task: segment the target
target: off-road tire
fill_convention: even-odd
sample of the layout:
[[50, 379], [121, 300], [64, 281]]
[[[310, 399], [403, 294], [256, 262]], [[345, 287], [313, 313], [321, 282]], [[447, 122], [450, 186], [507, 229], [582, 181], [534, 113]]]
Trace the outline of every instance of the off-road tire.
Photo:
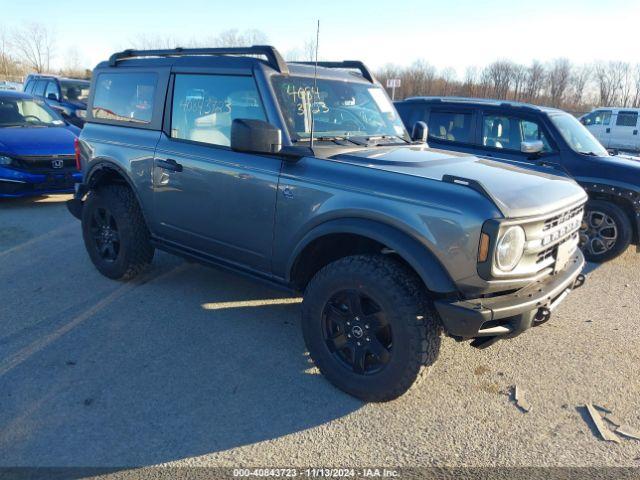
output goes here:
[[[112, 184], [90, 191], [82, 212], [82, 229], [85, 246], [94, 266], [105, 276], [112, 279], [127, 281], [138, 275], [147, 268], [153, 259], [154, 249], [150, 241], [150, 234], [139, 205], [135, 196], [128, 186]], [[104, 260], [99, 251], [91, 231], [91, 217], [98, 208], [106, 209], [110, 212], [117, 226], [119, 239], [119, 250], [115, 259], [111, 261]]]
[[[338, 388], [364, 401], [377, 402], [390, 401], [402, 395], [427, 374], [431, 365], [436, 361], [440, 348], [442, 332], [441, 324], [427, 297], [424, 286], [415, 273], [398, 261], [386, 255], [356, 255], [342, 258], [322, 268], [312, 279], [306, 289], [302, 306], [302, 327], [304, 339], [312, 359], [323, 375]], [[323, 335], [323, 313], [325, 306], [334, 293], [342, 289], [356, 289], [365, 293], [383, 307], [393, 332], [393, 340], [390, 360], [381, 371], [367, 375], [355, 373], [339, 362], [331, 352]]]
[[632, 240], [633, 230], [631, 222], [628, 216], [622, 208], [611, 202], [600, 200], [589, 200], [585, 207], [585, 222], [587, 222], [591, 211], [603, 212], [615, 222], [617, 231], [617, 238], [612, 248], [600, 254], [595, 254], [588, 249], [585, 244], [581, 245], [585, 257], [589, 262], [602, 263], [614, 259], [625, 251], [628, 247]]

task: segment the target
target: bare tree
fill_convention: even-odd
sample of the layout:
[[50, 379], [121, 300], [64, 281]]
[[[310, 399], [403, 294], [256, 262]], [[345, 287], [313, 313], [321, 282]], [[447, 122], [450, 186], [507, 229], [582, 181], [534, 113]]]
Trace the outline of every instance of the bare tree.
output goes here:
[[506, 99], [511, 86], [513, 73], [513, 63], [506, 60], [499, 60], [492, 63], [485, 68], [486, 75], [490, 81], [492, 89], [492, 96], [502, 99]]
[[136, 49], [148, 50], [167, 49], [173, 49], [181, 46], [181, 42], [174, 37], [170, 36], [151, 35], [145, 34], [140, 34], [132, 41], [129, 43]]
[[456, 78], [456, 74], [454, 69], [450, 67], [446, 67], [440, 74], [441, 84], [441, 95], [445, 96], [452, 95], [454, 92]]
[[296, 47], [296, 48], [287, 51], [285, 55], [286, 59], [293, 62], [298, 61], [314, 61], [316, 53], [316, 42], [315, 38], [311, 38], [306, 40], [301, 48]]
[[542, 89], [546, 76], [546, 72], [544, 67], [538, 60], [534, 60], [531, 65], [527, 70], [527, 73], [525, 81], [525, 100], [529, 102], [535, 102], [538, 98]]
[[592, 75], [593, 69], [588, 65], [582, 65], [574, 68], [570, 79], [570, 84], [572, 92], [572, 96], [571, 100], [574, 108], [580, 105], [584, 97], [586, 88]]
[[635, 92], [634, 99], [632, 105], [635, 108], [640, 108], [640, 63], [636, 64], [634, 76]]
[[50, 29], [45, 25], [37, 23], [29, 23], [22, 26], [24, 27], [13, 32], [13, 47], [18, 54], [21, 61], [29, 68], [39, 73], [45, 72], [50, 70], [51, 61], [54, 55], [54, 36]]
[[241, 32], [236, 29], [231, 29], [224, 31], [214, 37], [209, 39], [209, 46], [218, 47], [239, 47], [257, 45], [263, 45], [268, 43], [268, 36], [263, 32], [256, 29], [251, 29]]
[[423, 95], [429, 95], [433, 93], [433, 84], [436, 73], [435, 67], [423, 60], [417, 60], [401, 73], [396, 73], [402, 81], [401, 90], [406, 96]]
[[512, 79], [513, 99], [517, 101], [521, 100], [527, 76], [527, 70], [525, 66], [518, 64], [514, 64], [512, 67]]
[[563, 102], [566, 91], [568, 87], [571, 74], [571, 65], [568, 59], [564, 58], [560, 58], [552, 61], [549, 67], [548, 74], [548, 92], [552, 106], [556, 107], [560, 107]]
[[465, 71], [464, 78], [461, 90], [462, 95], [470, 97], [478, 96], [478, 68], [474, 66], [466, 67]]

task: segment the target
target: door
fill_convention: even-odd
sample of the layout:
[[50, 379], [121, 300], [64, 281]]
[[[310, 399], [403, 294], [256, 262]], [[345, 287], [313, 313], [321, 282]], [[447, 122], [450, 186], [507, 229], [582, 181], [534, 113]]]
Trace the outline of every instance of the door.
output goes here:
[[610, 145], [606, 145], [611, 148], [633, 150], [637, 148], [638, 142], [638, 111], [623, 110], [619, 110], [615, 119], [615, 123], [611, 129]]
[[585, 126], [600, 142], [605, 148], [609, 146], [611, 135], [611, 130], [612, 110], [597, 110], [583, 117], [581, 121]]
[[[538, 163], [542, 161], [550, 163], [560, 164], [561, 160], [558, 150], [552, 143], [543, 125], [533, 117], [516, 116], [509, 113], [491, 112], [485, 112], [481, 115], [480, 140], [481, 150], [480, 154], [491, 157], [512, 160], [517, 162]], [[537, 154], [522, 153], [521, 148], [521, 142], [539, 141], [543, 142], [543, 151]]]
[[230, 148], [231, 123], [235, 118], [266, 119], [265, 112], [254, 78], [250, 76], [176, 73], [174, 77], [172, 98], [170, 108], [170, 130], [162, 134], [155, 153], [153, 178], [155, 231], [164, 239], [235, 264], [269, 273], [278, 180], [281, 166], [281, 158], [234, 152]]

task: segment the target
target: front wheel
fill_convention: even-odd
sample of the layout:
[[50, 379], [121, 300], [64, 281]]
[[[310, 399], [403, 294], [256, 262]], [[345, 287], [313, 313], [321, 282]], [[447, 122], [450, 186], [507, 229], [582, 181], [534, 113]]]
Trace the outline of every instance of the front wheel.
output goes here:
[[587, 260], [591, 262], [601, 263], [612, 259], [618, 256], [626, 250], [632, 240], [632, 225], [624, 210], [615, 204], [610, 202], [599, 200], [591, 200], [586, 203], [584, 218], [580, 234], [580, 245]]
[[304, 298], [302, 327], [306, 345], [317, 367], [330, 382], [347, 393], [366, 401], [389, 401], [405, 393], [437, 358], [440, 347], [441, 331], [440, 325], [428, 304], [423, 285], [417, 276], [400, 262], [383, 255], [360, 255], [342, 258], [326, 266], [316, 274], [307, 287]]

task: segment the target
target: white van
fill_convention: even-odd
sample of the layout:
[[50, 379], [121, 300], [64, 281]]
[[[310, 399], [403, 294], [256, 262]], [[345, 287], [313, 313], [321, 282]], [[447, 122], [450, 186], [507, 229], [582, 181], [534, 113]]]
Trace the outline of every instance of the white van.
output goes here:
[[640, 126], [640, 108], [623, 108], [603, 107], [595, 110], [581, 117], [580, 120], [586, 127], [600, 142], [605, 148], [636, 151], [640, 151], [640, 136], [639, 132]]

